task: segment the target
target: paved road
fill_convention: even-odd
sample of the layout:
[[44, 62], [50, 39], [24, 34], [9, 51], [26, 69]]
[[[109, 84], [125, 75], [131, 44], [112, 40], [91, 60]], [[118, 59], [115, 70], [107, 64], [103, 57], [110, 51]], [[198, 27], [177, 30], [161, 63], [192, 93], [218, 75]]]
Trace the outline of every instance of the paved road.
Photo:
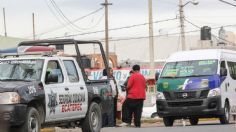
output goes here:
[[[122, 127], [110, 128], [103, 128], [101, 132], [236, 132], [236, 124], [232, 123], [227, 125], [220, 125], [218, 121], [202, 121], [196, 126], [192, 126], [188, 124], [190, 123], [186, 123], [186, 126], [183, 126], [182, 122], [179, 122], [175, 123], [173, 127], [164, 127], [163, 123], [143, 124], [145, 125], [141, 128], [137, 128], [131, 127], [132, 128], [125, 127], [127, 128]], [[80, 132], [82, 131], [78, 128], [79, 129], [69, 130], [61, 129], [57, 129], [56, 132]]]
[[102, 132], [236, 132], [236, 124], [222, 125], [221, 125], [218, 123], [211, 123], [207, 124], [202, 124], [195, 126], [191, 126], [187, 124], [186, 126], [180, 125], [176, 125], [172, 127], [164, 127], [163, 125], [159, 126], [149, 126], [141, 128], [106, 128], [102, 129]]

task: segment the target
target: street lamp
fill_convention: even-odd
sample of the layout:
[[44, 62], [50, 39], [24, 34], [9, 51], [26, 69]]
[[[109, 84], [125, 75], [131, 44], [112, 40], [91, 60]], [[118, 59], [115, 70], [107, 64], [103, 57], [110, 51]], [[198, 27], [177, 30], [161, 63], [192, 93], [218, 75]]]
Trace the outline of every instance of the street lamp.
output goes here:
[[200, 3], [198, 1], [194, 0], [189, 1], [184, 4], [183, 5], [183, 0], [179, 0], [179, 6], [180, 10], [179, 8], [180, 18], [180, 23], [181, 37], [182, 51], [186, 50], [185, 40], [185, 36], [184, 21], [184, 9], [183, 11], [184, 6], [185, 6], [190, 3], [194, 4], [192, 5], [197, 5]]
[[186, 2], [183, 6], [188, 5], [186, 4], [192, 3], [194, 5], [198, 5], [199, 3], [199, 1], [195, 0], [190, 1]]

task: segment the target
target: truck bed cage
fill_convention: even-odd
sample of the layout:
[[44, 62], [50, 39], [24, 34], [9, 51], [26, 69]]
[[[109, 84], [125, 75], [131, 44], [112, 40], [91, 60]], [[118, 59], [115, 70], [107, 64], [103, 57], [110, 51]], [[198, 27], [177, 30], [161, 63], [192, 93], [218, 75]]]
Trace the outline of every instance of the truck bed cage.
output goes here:
[[11, 56], [13, 57], [26, 56], [32, 55], [35, 56], [35, 55], [46, 56], [52, 56], [57, 53], [55, 52], [57, 51], [45, 51], [43, 52], [36, 52], [22, 53], [4, 53], [0, 54], [0, 58], [12, 57]]
[[98, 44], [100, 48], [102, 57], [104, 61], [105, 68], [108, 69], [108, 60], [106, 60], [104, 49], [103, 50], [102, 43], [99, 41], [94, 40], [90, 41], [85, 41], [70, 39], [57, 39], [53, 40], [40, 40], [28, 41], [24, 41], [18, 44], [18, 47], [23, 46], [48, 46], [55, 45], [53, 46], [60, 45], [75, 45], [76, 57], [77, 62], [79, 66], [83, 69], [82, 72], [82, 73], [85, 79], [86, 77], [87, 79], [87, 75], [85, 73], [84, 69], [82, 68], [81, 55], [79, 50], [79, 46], [77, 45], [82, 44]]
[[70, 39], [59, 39], [55, 40], [44, 40], [28, 41], [24, 41], [18, 44], [18, 47], [23, 46], [43, 46], [58, 45], [65, 45], [80, 44], [87, 44], [91, 43], [89, 44], [94, 43], [99, 44], [100, 46], [102, 45], [100, 41], [95, 41], [97, 40], [91, 41], [85, 41]]

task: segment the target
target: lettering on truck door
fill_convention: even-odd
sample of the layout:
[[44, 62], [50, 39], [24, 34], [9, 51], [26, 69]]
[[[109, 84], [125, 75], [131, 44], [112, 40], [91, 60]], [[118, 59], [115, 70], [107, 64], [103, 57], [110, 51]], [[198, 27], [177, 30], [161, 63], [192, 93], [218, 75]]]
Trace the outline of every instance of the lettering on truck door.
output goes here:
[[85, 117], [87, 110], [88, 104], [88, 100], [87, 89], [85, 85], [84, 79], [83, 79], [81, 71], [78, 66], [76, 62], [72, 60], [63, 60], [64, 65], [67, 73], [68, 80], [70, 83], [69, 88], [70, 86], [70, 95], [71, 97], [70, 102], [62, 102], [62, 112], [67, 113], [71, 113], [74, 118], [76, 118]]
[[[63, 94], [69, 94], [69, 88], [66, 86], [68, 85], [64, 78], [63, 70], [62, 70], [61, 66], [60, 61], [56, 60], [49, 60], [47, 64], [46, 62], [46, 68], [44, 68], [44, 72], [43, 76], [44, 76], [45, 92], [46, 104], [45, 102], [46, 108], [46, 119], [45, 117], [46, 122], [54, 121], [59, 120], [65, 120], [69, 118], [71, 116], [64, 114], [66, 113], [61, 112], [62, 106], [62, 105], [59, 99], [60, 98], [59, 96]], [[64, 101], [68, 101], [69, 98], [66, 98], [68, 99]]]

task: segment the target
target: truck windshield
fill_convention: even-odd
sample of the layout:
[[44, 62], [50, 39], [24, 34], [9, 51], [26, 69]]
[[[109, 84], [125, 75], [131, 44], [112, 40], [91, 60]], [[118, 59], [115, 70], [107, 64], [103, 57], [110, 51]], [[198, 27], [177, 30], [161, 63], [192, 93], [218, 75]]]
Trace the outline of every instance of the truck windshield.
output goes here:
[[20, 60], [0, 60], [0, 80], [3, 81], [13, 80], [18, 81], [39, 81], [41, 77], [42, 70], [43, 64], [43, 60], [35, 59], [24, 59]]
[[215, 75], [217, 72], [217, 67], [218, 61], [216, 60], [194, 60], [192, 61], [188, 61], [174, 62], [170, 62], [166, 64], [162, 72], [161, 77], [162, 78], [169, 78], [186, 77], [195, 77], [200, 76]]

